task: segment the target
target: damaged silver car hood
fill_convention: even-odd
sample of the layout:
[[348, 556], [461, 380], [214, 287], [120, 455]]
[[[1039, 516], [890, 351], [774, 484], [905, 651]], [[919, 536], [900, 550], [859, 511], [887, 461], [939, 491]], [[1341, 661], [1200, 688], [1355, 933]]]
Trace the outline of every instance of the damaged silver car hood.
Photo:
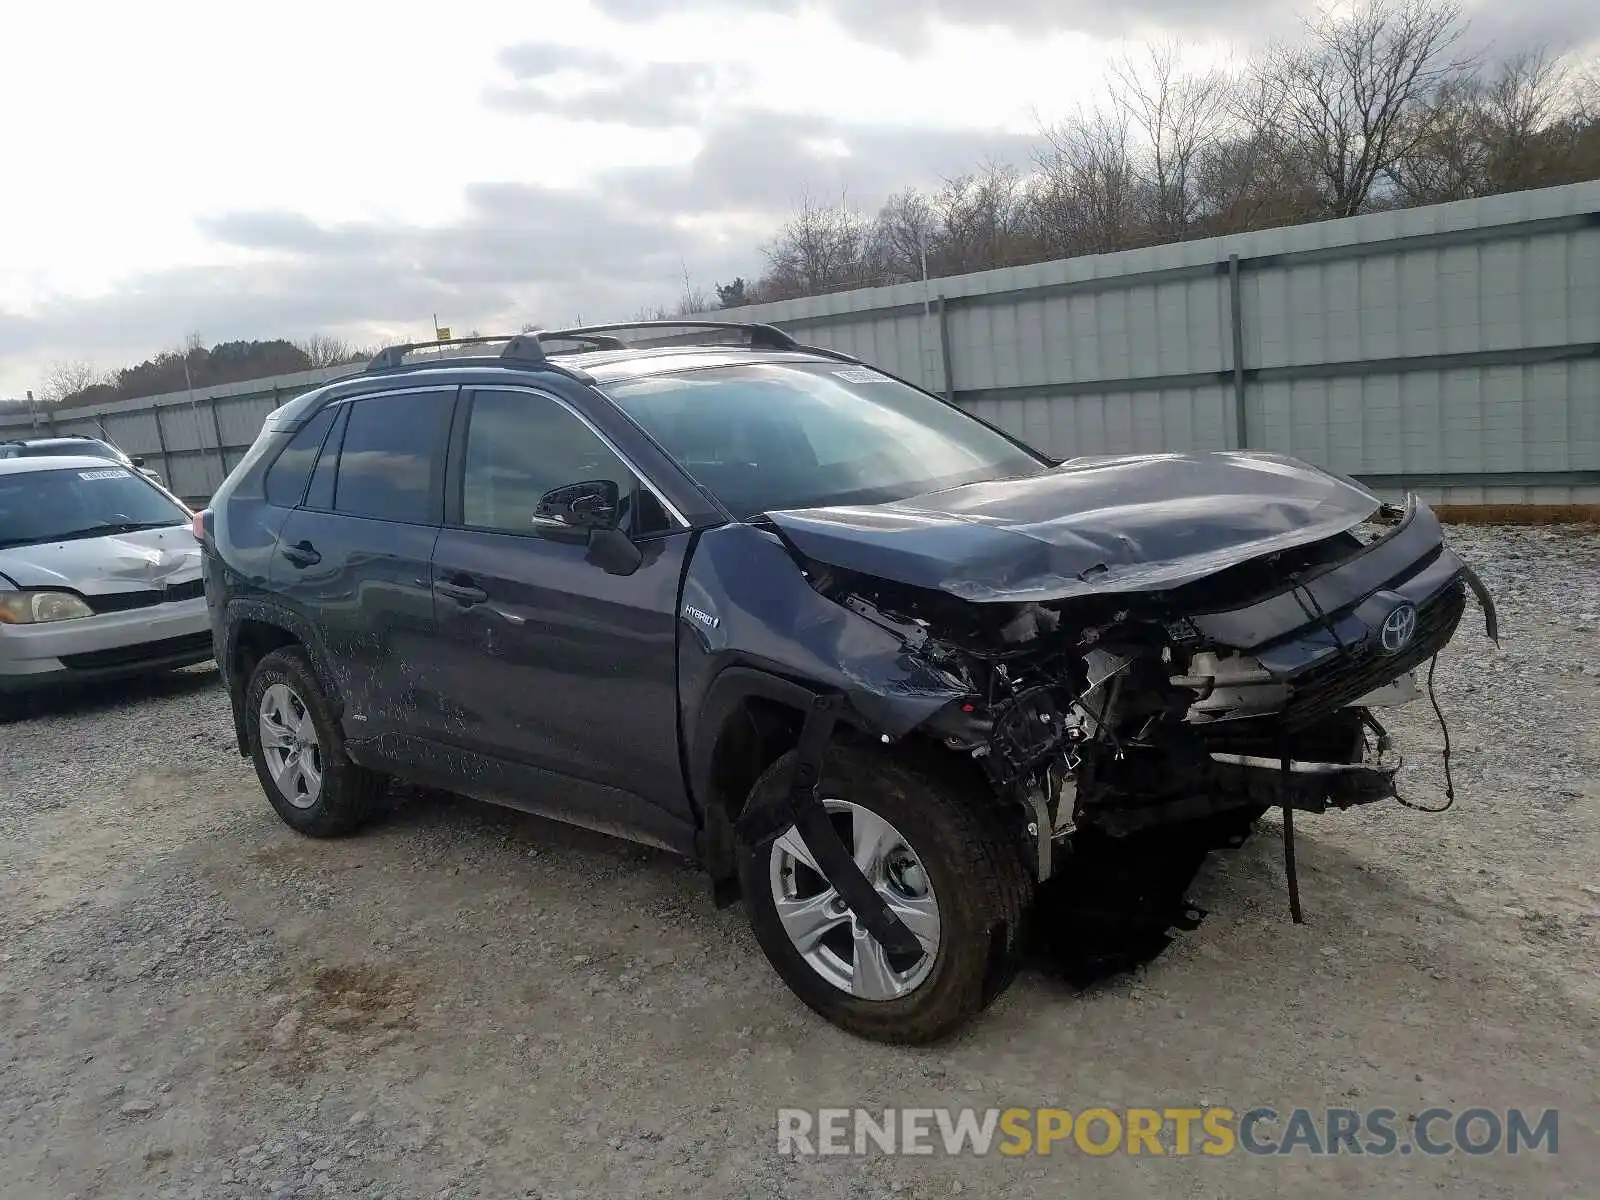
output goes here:
[[889, 503], [776, 511], [766, 515], [803, 556], [821, 563], [978, 602], [1060, 600], [1085, 595], [1173, 588], [1260, 556], [1315, 542], [1347, 530], [1375, 514], [1382, 501], [1362, 486], [1289, 457], [1263, 452], [1222, 451], [1076, 459], [1032, 478], [975, 483]]
[[0, 548], [0, 575], [20, 588], [63, 588], [89, 595], [137, 590], [142, 587], [156, 589], [193, 581], [201, 575], [201, 549], [187, 525], [177, 524], [171, 527], [20, 546]]

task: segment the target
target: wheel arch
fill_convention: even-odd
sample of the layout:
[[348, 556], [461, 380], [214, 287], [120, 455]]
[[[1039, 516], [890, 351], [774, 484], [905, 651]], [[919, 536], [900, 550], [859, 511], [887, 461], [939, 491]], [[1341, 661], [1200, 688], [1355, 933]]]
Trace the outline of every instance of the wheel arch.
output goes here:
[[[698, 713], [688, 757], [689, 781], [693, 798], [702, 815], [699, 856], [712, 879], [718, 905], [732, 904], [738, 897], [735, 824], [755, 782], [773, 763], [798, 745], [801, 727], [820, 690], [752, 666], [730, 666], [721, 671], [710, 685]], [[971, 759], [955, 755], [916, 729], [882, 749], [912, 766], [971, 775], [975, 785], [987, 787], [986, 781]], [[876, 742], [879, 732], [868, 719], [847, 704], [840, 716], [835, 739]]]
[[281, 606], [255, 600], [239, 600], [228, 604], [218, 662], [228, 688], [238, 750], [242, 757], [250, 755], [244, 703], [249, 681], [257, 663], [270, 652], [289, 646], [297, 646], [304, 650], [335, 716], [343, 716], [342, 695], [321, 644], [309, 622]]
[[734, 823], [757, 778], [778, 758], [797, 743], [803, 716], [817, 693], [804, 685], [755, 668], [732, 665], [719, 673], [708, 688], [695, 722], [695, 736], [688, 755], [691, 792], [702, 814], [700, 858], [712, 878], [718, 905], [732, 904], [738, 897]]

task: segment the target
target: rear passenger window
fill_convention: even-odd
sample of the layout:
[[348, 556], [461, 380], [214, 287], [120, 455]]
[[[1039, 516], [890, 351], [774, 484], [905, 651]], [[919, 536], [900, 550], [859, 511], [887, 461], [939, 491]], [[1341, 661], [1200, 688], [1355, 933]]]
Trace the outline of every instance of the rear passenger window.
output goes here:
[[266, 474], [264, 484], [265, 497], [270, 504], [283, 507], [293, 507], [300, 504], [317, 457], [333, 420], [335, 409], [325, 408], [314, 416], [291, 439]]
[[351, 403], [339, 456], [333, 507], [339, 513], [405, 523], [423, 524], [432, 522], [431, 498], [433, 473], [442, 455], [452, 392], [431, 392], [372, 397]]

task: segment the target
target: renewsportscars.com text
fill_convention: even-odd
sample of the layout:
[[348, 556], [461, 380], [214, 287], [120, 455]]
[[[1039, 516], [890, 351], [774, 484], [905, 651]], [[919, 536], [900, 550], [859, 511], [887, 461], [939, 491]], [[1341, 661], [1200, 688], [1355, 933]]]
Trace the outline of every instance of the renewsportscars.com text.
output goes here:
[[779, 1109], [775, 1128], [780, 1155], [887, 1155], [1010, 1156], [1063, 1154], [1179, 1156], [1278, 1155], [1420, 1155], [1555, 1154], [1559, 1151], [1557, 1110], [1429, 1107], [1413, 1114], [1387, 1108], [1296, 1108], [1282, 1112], [1263, 1105], [1240, 1112], [1230, 1108], [1025, 1108]]

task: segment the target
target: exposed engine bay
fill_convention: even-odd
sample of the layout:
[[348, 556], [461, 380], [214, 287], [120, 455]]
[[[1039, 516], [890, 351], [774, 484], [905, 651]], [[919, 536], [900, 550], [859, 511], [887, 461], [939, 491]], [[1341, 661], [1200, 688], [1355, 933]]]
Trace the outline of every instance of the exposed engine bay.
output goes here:
[[1394, 798], [1400, 761], [1378, 714], [1422, 697], [1416, 674], [1453, 638], [1471, 591], [1483, 608], [1488, 636], [1498, 637], [1492, 601], [1470, 568], [1445, 547], [1439, 524], [1427, 507], [1410, 500], [1405, 507], [1387, 506], [1343, 533], [1230, 566], [1213, 575], [1161, 590], [1076, 594], [1064, 599], [981, 602], [811, 561], [806, 576], [820, 593], [901, 638], [905, 654], [948, 677], [961, 696], [924, 724], [923, 732], [980, 763], [999, 795], [1022, 803], [1041, 881], [1053, 874], [1053, 861], [1085, 832], [1112, 839], [1233, 815], [1252, 821], [1269, 807], [1316, 812]]

